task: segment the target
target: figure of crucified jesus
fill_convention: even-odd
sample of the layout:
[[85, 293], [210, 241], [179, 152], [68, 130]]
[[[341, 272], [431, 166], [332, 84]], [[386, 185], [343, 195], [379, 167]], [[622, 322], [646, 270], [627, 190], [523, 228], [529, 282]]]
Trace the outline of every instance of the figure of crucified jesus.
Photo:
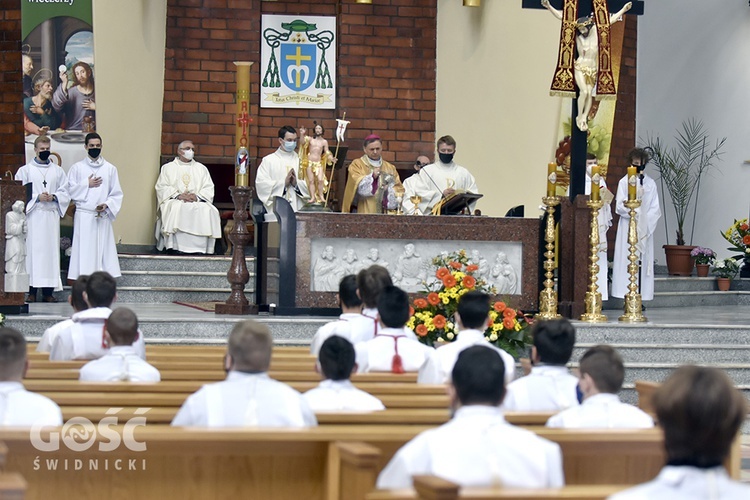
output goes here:
[[[576, 39], [577, 57], [574, 64], [574, 79], [579, 90], [578, 101], [578, 114], [576, 118], [576, 124], [581, 131], [588, 131], [587, 119], [592, 106], [594, 97], [598, 71], [599, 43], [598, 35], [594, 19], [590, 16], [578, 19], [576, 23], [577, 35]], [[632, 2], [628, 2], [621, 10], [614, 14], [610, 14], [609, 19], [610, 26], [621, 19], [623, 14], [632, 8]], [[562, 12], [550, 5], [549, 0], [541, 0], [542, 6], [549, 10], [558, 20], [563, 20]]]
[[[330, 152], [327, 140], [323, 138], [324, 130], [322, 125], [314, 121], [313, 137], [306, 137], [306, 128], [300, 126], [300, 141], [302, 153], [300, 156], [302, 159], [303, 165], [311, 196], [310, 203], [325, 203], [325, 193], [328, 182], [326, 178], [326, 166], [335, 162], [336, 160]], [[304, 164], [306, 158], [308, 164]]]

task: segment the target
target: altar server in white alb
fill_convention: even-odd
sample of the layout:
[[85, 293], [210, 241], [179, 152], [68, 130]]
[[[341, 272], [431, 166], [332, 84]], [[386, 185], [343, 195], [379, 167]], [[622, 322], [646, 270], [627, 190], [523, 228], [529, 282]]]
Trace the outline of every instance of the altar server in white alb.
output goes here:
[[354, 275], [347, 275], [342, 278], [339, 284], [338, 300], [342, 313], [336, 321], [330, 322], [320, 327], [312, 339], [310, 351], [312, 355], [318, 356], [322, 345], [329, 338], [333, 336], [340, 336], [354, 343], [363, 339], [354, 339], [352, 332], [354, 331], [359, 332], [367, 328], [372, 326], [372, 321], [361, 314], [362, 302], [357, 293], [357, 277]]
[[750, 498], [750, 486], [731, 479], [724, 465], [739, 437], [738, 433], [748, 414], [748, 405], [744, 395], [734, 385], [724, 371], [712, 367], [682, 366], [674, 371], [670, 376], [653, 394], [652, 403], [658, 421], [664, 432], [664, 446], [666, 454], [666, 464], [652, 481], [634, 487], [611, 496], [610, 500], [702, 500], [706, 499], [727, 500], [742, 500]]
[[583, 398], [581, 405], [569, 408], [551, 417], [546, 424], [548, 427], [569, 428], [651, 428], [655, 424], [650, 416], [637, 407], [621, 402], [617, 394], [621, 390], [625, 372], [622, 357], [609, 345], [598, 345], [589, 349], [580, 359], [580, 380], [579, 385]]
[[88, 133], [85, 138], [84, 146], [87, 151], [87, 157], [71, 166], [68, 176], [69, 190], [71, 201], [75, 203], [74, 230], [68, 278], [73, 280], [82, 274], [87, 275], [97, 271], [105, 271], [115, 278], [121, 276], [120, 268], [112, 225], [122, 207], [123, 195], [116, 167], [101, 157], [102, 139], [98, 133]]
[[430, 355], [426, 363], [420, 368], [417, 382], [424, 384], [443, 384], [449, 382], [450, 374], [460, 352], [474, 345], [479, 345], [496, 350], [503, 360], [506, 369], [505, 380], [506, 385], [513, 380], [515, 375], [515, 360], [510, 354], [489, 343], [485, 338], [485, 332], [489, 323], [490, 301], [490, 295], [474, 290], [461, 296], [457, 308], [456, 321], [459, 331], [455, 340], [434, 350]]
[[[107, 354], [109, 349], [104, 332], [104, 327], [112, 311], [111, 306], [116, 298], [116, 280], [103, 270], [92, 274], [88, 279], [84, 296], [88, 308], [74, 314], [69, 325], [58, 330], [50, 351], [50, 360], [55, 361], [82, 360], [97, 359]], [[145, 344], [143, 335], [139, 332], [138, 338], [133, 344], [139, 356], [145, 360]]]
[[302, 394], [306, 401], [314, 412], [362, 412], [382, 410], [386, 408], [379, 399], [355, 387], [350, 380], [352, 373], [356, 371], [355, 350], [351, 343], [345, 338], [335, 335], [323, 342], [318, 357], [318, 370], [325, 378], [317, 387]]
[[138, 318], [132, 310], [123, 307], [113, 310], [105, 325], [104, 339], [109, 348], [108, 353], [98, 359], [89, 362], [80, 369], [79, 380], [86, 381], [114, 382], [119, 381], [142, 382], [160, 382], [160, 374], [157, 369], [142, 359], [133, 344], [139, 336]]
[[[411, 196], [420, 196], [421, 200], [418, 206], [419, 212], [424, 215], [430, 215], [433, 209], [440, 201], [457, 193], [467, 192], [472, 193], [478, 193], [478, 188], [474, 177], [468, 170], [453, 161], [456, 150], [456, 141], [451, 135], [442, 136], [437, 142], [438, 161], [421, 168], [419, 172], [411, 176], [414, 180], [405, 186], [405, 192], [403, 200], [404, 213], [414, 214], [415, 207], [411, 200]], [[471, 204], [472, 211], [475, 204]]]
[[507, 411], [560, 411], [579, 404], [577, 394], [578, 378], [570, 373], [566, 365], [570, 360], [575, 342], [575, 327], [566, 319], [537, 321], [532, 328], [532, 347], [531, 358], [532, 368], [529, 374], [514, 381], [508, 385], [507, 394], [503, 403], [503, 409]]
[[206, 166], [194, 160], [195, 147], [192, 141], [182, 141], [177, 148], [177, 156], [173, 161], [163, 165], [155, 187], [156, 191], [158, 211], [155, 236], [157, 240], [157, 248], [160, 252], [165, 249], [183, 253], [193, 253], [214, 254], [215, 240], [221, 237], [219, 212], [213, 204], [214, 194], [214, 184]]
[[[641, 201], [641, 206], [636, 209], [636, 214], [638, 241], [636, 245], [638, 257], [641, 263], [639, 289], [642, 300], [652, 300], [654, 296], [654, 241], [653, 236], [662, 213], [661, 212], [657, 186], [654, 180], [643, 172], [649, 159], [649, 154], [641, 148], [634, 148], [628, 155], [629, 163], [637, 168], [637, 199]], [[616, 197], [615, 211], [620, 215], [617, 231], [613, 267], [611, 296], [623, 298], [628, 291], [629, 280], [630, 276], [628, 272], [629, 256], [628, 230], [630, 217], [629, 210], [623, 203], [628, 200], [628, 179], [626, 174], [619, 182]]]
[[409, 299], [406, 292], [396, 286], [386, 286], [380, 293], [377, 300], [379, 327], [377, 334], [370, 340], [358, 343], [355, 347], [358, 372], [362, 373], [373, 372], [384, 372], [401, 373], [418, 371], [432, 352], [432, 348], [408, 336], [405, 326], [409, 318]]
[[60, 219], [64, 216], [69, 204], [70, 198], [68, 193], [67, 176], [62, 168], [50, 161], [50, 139], [46, 136], [40, 136], [34, 141], [35, 158], [16, 172], [15, 179], [21, 181], [24, 185], [32, 184], [31, 199], [26, 203], [27, 225], [28, 229], [26, 243], [27, 247], [26, 268], [29, 275], [30, 285], [27, 302], [37, 302], [37, 288], [42, 288], [43, 301], [48, 302], [57, 302], [52, 292], [63, 290], [60, 271]]
[[20, 332], [11, 328], [0, 328], [0, 427], [60, 426], [63, 422], [61, 410], [57, 404], [46, 397], [26, 390], [22, 382], [28, 368], [26, 340]]
[[206, 385], [187, 399], [170, 424], [174, 426], [231, 427], [309, 427], [318, 425], [314, 414], [301, 394], [286, 384], [271, 379], [267, 373], [270, 365], [273, 343], [270, 331], [266, 325], [252, 320], [246, 320], [234, 326], [228, 340], [227, 354], [224, 359], [224, 369], [228, 373], [225, 381]]
[[257, 196], [266, 207], [266, 220], [276, 220], [273, 211], [273, 205], [276, 197], [281, 197], [287, 200], [294, 211], [298, 210], [309, 197], [308, 187], [305, 181], [299, 178], [299, 157], [296, 151], [297, 143], [297, 134], [294, 127], [287, 125], [280, 128], [278, 134], [278, 149], [273, 153], [264, 157], [261, 162], [256, 173], [255, 190]]
[[496, 351], [479, 345], [468, 348], [460, 353], [452, 372], [452, 381], [449, 392], [453, 417], [448, 423], [420, 434], [400, 449], [379, 475], [376, 486], [380, 489], [408, 488], [412, 486], [412, 476], [429, 474], [454, 482], [464, 487], [488, 487], [500, 484], [506, 488], [556, 488], [564, 485], [561, 448], [557, 444], [542, 438], [530, 431], [508, 424], [499, 406], [505, 394], [504, 376], [505, 370], [502, 359]]

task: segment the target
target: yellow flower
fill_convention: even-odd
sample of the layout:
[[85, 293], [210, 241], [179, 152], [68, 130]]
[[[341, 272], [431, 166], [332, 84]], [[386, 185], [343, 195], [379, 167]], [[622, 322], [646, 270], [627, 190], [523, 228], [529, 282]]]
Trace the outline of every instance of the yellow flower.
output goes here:
[[450, 303], [449, 297], [448, 299], [447, 297], [442, 299], [442, 303], [446, 305]]
[[448, 332], [447, 335], [446, 335], [449, 340], [453, 340], [454, 336], [454, 334], [450, 332]]
[[497, 341], [498, 337], [499, 336], [495, 333], [492, 333], [489, 338], [491, 342]]
[[410, 329], [413, 330], [415, 326], [415, 318], [413, 317], [407, 322], [406, 326]]

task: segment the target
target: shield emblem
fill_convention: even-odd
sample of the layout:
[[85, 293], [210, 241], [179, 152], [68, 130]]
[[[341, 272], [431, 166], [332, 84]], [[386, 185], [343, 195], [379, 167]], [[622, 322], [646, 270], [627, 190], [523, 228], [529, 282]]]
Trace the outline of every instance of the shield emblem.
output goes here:
[[289, 88], [297, 92], [301, 92], [311, 86], [315, 80], [316, 66], [316, 44], [302, 44], [282, 43], [280, 48], [281, 66], [281, 77], [284, 84]]

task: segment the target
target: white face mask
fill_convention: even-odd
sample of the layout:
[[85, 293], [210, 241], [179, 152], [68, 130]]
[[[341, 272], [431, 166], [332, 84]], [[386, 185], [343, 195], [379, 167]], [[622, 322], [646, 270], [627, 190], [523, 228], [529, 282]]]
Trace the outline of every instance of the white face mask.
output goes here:
[[191, 161], [194, 157], [194, 150], [184, 150], [183, 152], [183, 156], [186, 160]]

